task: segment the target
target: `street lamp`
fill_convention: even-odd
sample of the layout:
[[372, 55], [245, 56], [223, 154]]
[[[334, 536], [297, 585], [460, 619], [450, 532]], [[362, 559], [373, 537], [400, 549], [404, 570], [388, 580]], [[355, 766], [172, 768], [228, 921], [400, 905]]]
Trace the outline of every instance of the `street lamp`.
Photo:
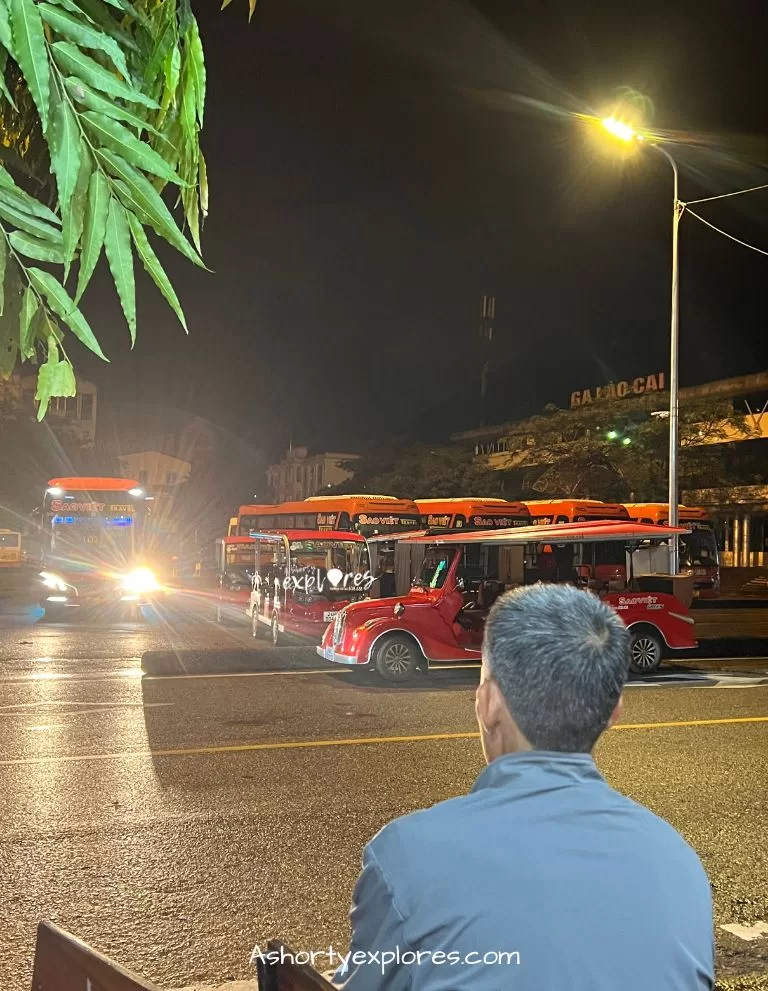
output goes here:
[[[685, 207], [678, 197], [679, 181], [677, 164], [667, 150], [655, 141], [649, 145], [663, 155], [673, 170], [672, 252], [670, 342], [669, 459], [668, 478], [669, 526], [678, 527], [678, 476], [679, 394], [678, 375], [679, 353], [679, 224]], [[602, 127], [613, 136], [627, 143], [635, 141], [643, 142], [644, 136], [627, 123], [610, 115], [601, 121]], [[676, 575], [679, 570], [679, 537], [674, 533], [669, 542], [669, 574]]]

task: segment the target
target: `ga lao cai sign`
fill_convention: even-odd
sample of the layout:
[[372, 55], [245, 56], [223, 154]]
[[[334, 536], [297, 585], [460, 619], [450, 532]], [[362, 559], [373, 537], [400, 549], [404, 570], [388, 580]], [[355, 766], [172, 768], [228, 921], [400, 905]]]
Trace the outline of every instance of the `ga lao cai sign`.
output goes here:
[[582, 407], [597, 401], [609, 399], [624, 398], [631, 395], [639, 396], [644, 394], [665, 391], [665, 372], [660, 372], [652, 375], [636, 377], [632, 380], [624, 380], [598, 387], [593, 390], [588, 389], [574, 391], [570, 398], [570, 405], [572, 409]]

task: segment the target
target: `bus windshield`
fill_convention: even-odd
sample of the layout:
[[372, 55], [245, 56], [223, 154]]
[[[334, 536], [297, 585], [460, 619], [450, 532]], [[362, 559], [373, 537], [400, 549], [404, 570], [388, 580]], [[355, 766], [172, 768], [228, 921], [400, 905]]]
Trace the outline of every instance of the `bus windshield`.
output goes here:
[[20, 534], [12, 532], [0, 532], [0, 547], [15, 549], [19, 547], [20, 541]]
[[291, 558], [291, 569], [311, 568], [322, 569], [326, 571], [336, 569], [347, 575], [366, 571], [369, 567], [367, 544], [360, 541], [309, 539], [291, 541], [289, 546]]
[[718, 554], [714, 530], [701, 528], [692, 530], [690, 534], [682, 535], [679, 540], [681, 565], [692, 567], [715, 568], [718, 564]]
[[75, 569], [95, 565], [107, 565], [117, 567], [129, 564], [137, 548], [136, 531], [144, 513], [144, 503], [134, 501], [125, 490], [108, 491], [102, 490], [92, 494], [82, 491], [70, 492], [61, 497], [46, 497], [44, 509], [44, 527], [50, 556]]

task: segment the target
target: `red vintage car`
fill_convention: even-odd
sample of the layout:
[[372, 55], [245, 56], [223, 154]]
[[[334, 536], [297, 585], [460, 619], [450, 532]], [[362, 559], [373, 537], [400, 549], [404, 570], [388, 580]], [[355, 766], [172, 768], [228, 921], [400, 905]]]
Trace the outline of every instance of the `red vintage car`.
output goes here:
[[[396, 554], [404, 556], [417, 576], [407, 596], [354, 603], [341, 610], [327, 629], [317, 653], [327, 660], [346, 665], [370, 666], [386, 680], [400, 682], [431, 663], [480, 661], [485, 617], [496, 598], [510, 588], [539, 581], [562, 581], [579, 585], [612, 604], [632, 632], [631, 667], [635, 673], [648, 673], [659, 667], [664, 651], [696, 648], [693, 619], [688, 610], [692, 594], [689, 581], [653, 574], [635, 575], [634, 563], [649, 559], [650, 552], [674, 532], [686, 533], [686, 529], [622, 522], [600, 521], [536, 526], [499, 531], [404, 537], [398, 541]], [[621, 590], [595, 577], [595, 548], [607, 543], [625, 545], [629, 580]], [[414, 564], [416, 549], [424, 549], [420, 568]]]
[[289, 633], [319, 641], [327, 625], [343, 607], [368, 595], [374, 583], [366, 540], [360, 534], [348, 531], [287, 530], [280, 532], [251, 533], [255, 554], [252, 566], [252, 588], [246, 609], [251, 618], [253, 637], [263, 631], [271, 636], [273, 643], [277, 644], [282, 634]]

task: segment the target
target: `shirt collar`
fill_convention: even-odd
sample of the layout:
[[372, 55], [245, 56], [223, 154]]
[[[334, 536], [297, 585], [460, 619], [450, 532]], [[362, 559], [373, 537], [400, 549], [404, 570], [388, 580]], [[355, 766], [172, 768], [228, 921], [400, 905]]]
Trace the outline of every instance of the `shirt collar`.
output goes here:
[[526, 751], [505, 754], [491, 762], [479, 775], [472, 788], [472, 792], [488, 788], [502, 787], [515, 781], [519, 782], [535, 778], [547, 777], [560, 779], [561, 784], [581, 782], [601, 783], [605, 781], [597, 768], [591, 754], [542, 751]]

